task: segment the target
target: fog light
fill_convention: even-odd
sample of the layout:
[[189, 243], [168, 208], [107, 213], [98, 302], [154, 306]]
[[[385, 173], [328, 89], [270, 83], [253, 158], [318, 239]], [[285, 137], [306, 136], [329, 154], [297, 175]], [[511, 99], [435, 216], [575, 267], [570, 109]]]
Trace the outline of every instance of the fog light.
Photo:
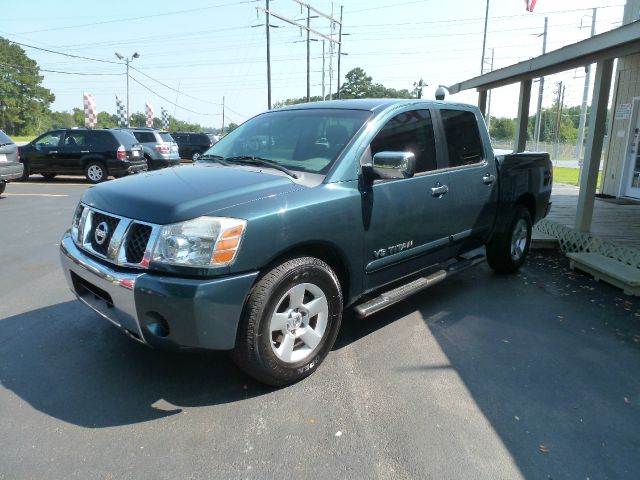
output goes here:
[[168, 323], [164, 317], [162, 317], [159, 313], [151, 311], [146, 313], [146, 326], [150, 333], [158, 337], [164, 338], [169, 336], [170, 332], [170, 328]]

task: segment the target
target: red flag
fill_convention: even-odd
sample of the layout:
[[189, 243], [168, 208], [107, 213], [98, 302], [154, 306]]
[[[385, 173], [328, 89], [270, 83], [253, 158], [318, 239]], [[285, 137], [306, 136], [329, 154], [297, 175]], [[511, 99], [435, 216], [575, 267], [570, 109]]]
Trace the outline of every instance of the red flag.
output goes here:
[[526, 8], [527, 11], [529, 12], [533, 12], [537, 0], [525, 0]]

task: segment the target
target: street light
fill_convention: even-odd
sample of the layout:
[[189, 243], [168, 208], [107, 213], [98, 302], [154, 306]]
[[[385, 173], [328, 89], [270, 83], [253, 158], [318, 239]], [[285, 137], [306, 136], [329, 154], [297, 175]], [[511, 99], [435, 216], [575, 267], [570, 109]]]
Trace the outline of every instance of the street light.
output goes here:
[[130, 115], [129, 106], [130, 102], [129, 83], [129, 63], [134, 59], [141, 56], [135, 51], [131, 58], [126, 57], [119, 53], [120, 52], [115, 52], [115, 56], [120, 60], [124, 60], [126, 65], [126, 75], [127, 79], [126, 83], [127, 93], [126, 114], [127, 120], [127, 126], [130, 127]]
[[439, 85], [435, 93], [436, 100], [443, 101], [445, 98], [445, 94], [446, 96], [445, 90], [450, 93], [448, 88], [444, 85]]

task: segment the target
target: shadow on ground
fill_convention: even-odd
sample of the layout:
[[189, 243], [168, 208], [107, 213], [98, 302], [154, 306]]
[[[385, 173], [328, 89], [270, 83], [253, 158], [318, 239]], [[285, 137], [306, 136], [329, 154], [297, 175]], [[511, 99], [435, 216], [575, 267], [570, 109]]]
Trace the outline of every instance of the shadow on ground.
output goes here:
[[[522, 272], [515, 276], [496, 276], [485, 266], [456, 277], [431, 289], [428, 293], [391, 308], [386, 315], [376, 315], [367, 323], [347, 323], [340, 345], [344, 346], [397, 319], [414, 314], [417, 309], [451, 365], [436, 368], [453, 368], [518, 465], [525, 478], [640, 478], [640, 300], [580, 273], [570, 272], [566, 258], [555, 252], [532, 254]], [[410, 376], [412, 384], [433, 381], [433, 365], [417, 365], [397, 368], [398, 375]]]
[[254, 382], [237, 369], [227, 354], [222, 352], [206, 353], [189, 353], [154, 350], [137, 343], [75, 301], [70, 301], [0, 320], [0, 381], [2, 386], [12, 391], [40, 411], [67, 422], [86, 427], [104, 427], [130, 424], [152, 420], [179, 413], [182, 407], [205, 406], [237, 401], [272, 391]]

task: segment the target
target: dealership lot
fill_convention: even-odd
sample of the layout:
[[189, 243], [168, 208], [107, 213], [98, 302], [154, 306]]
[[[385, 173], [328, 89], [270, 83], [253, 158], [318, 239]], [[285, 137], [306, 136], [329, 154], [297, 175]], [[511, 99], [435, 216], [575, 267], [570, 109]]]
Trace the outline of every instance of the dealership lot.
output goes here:
[[63, 232], [68, 228], [75, 205], [88, 185], [81, 177], [63, 177], [47, 183], [35, 175], [29, 183], [11, 183], [0, 200], [0, 437], [0, 478], [274, 478], [286, 475], [304, 478], [632, 478], [640, 477], [640, 301], [567, 269], [567, 261], [556, 253], [534, 253], [518, 276], [496, 276], [485, 265], [468, 271], [368, 319], [357, 320], [348, 312], [336, 345], [323, 366], [307, 380], [281, 390], [264, 387], [241, 373], [225, 354], [176, 353], [153, 350], [137, 344], [73, 299], [67, 288], [58, 261], [57, 245]]

